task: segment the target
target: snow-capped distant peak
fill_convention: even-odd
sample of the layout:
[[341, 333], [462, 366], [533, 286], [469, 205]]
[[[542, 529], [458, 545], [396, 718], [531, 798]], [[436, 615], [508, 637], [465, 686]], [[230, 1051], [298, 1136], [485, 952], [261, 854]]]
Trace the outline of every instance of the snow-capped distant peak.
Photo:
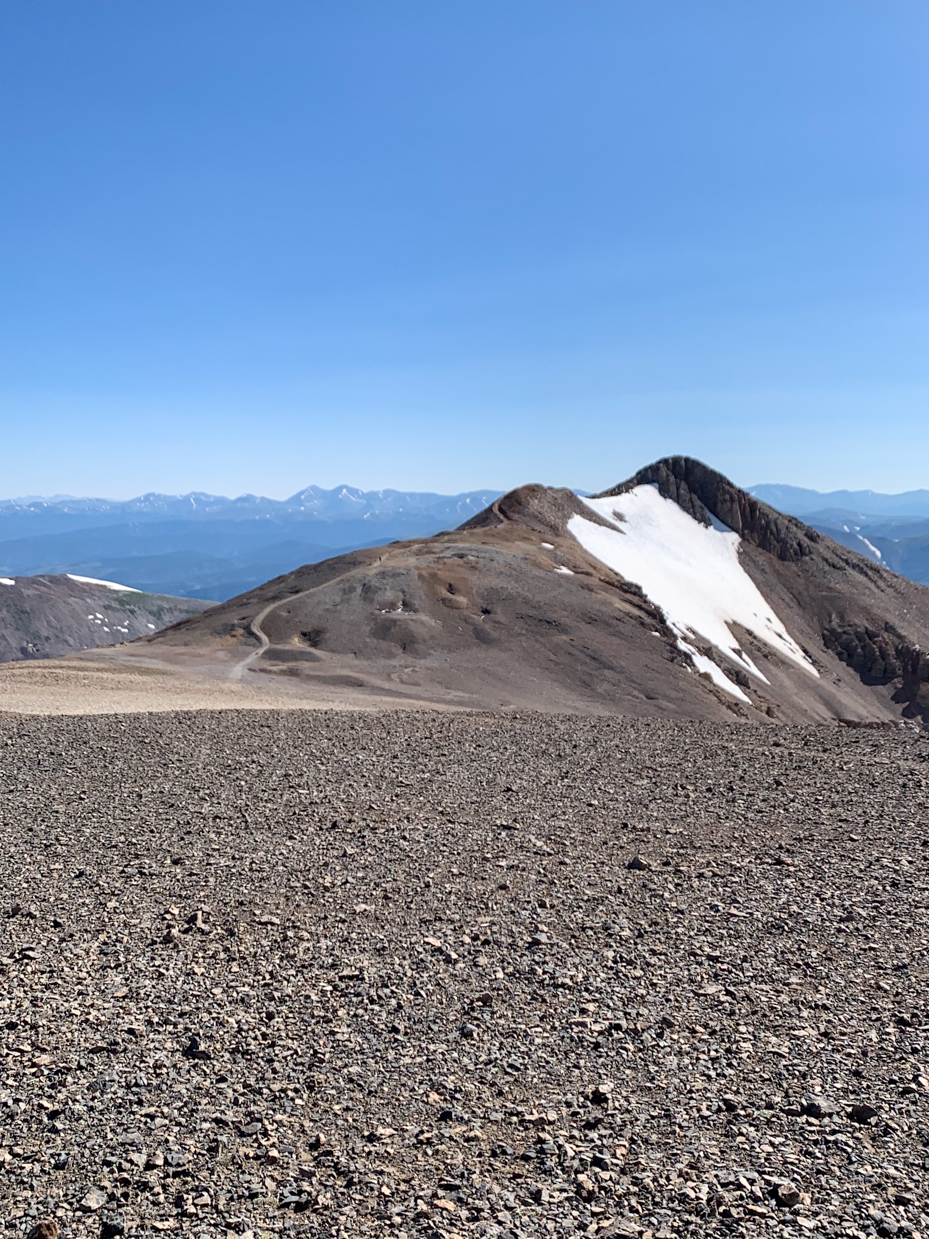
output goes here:
[[101, 586], [115, 591], [126, 592], [142, 592], [135, 588], [110, 581], [98, 579], [67, 573], [67, 578], [80, 583]]
[[717, 685], [741, 700], [749, 699], [718, 667], [703, 666], [710, 661], [697, 653], [691, 642], [699, 637], [750, 674], [767, 683], [766, 677], [739, 646], [729, 626], [738, 624], [814, 677], [819, 674], [745, 571], [738, 557], [739, 535], [715, 522], [716, 527], [703, 525], [651, 485], [641, 485], [617, 496], [582, 501], [609, 524], [609, 528], [577, 514], [570, 519], [567, 529], [587, 551], [627, 580], [640, 586], [649, 600], [661, 609], [678, 642], [699, 669], [711, 675]]

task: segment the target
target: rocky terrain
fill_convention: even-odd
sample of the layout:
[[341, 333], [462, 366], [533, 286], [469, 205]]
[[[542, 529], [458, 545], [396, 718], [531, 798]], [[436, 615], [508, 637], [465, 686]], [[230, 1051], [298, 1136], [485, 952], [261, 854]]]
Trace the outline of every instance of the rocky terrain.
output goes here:
[[0, 578], [0, 662], [52, 658], [75, 651], [118, 644], [155, 632], [206, 609], [212, 604], [200, 600], [145, 593], [106, 582], [83, 579], [65, 574]]
[[397, 713], [227, 712], [71, 718], [0, 717], [2, 873], [0, 1208], [11, 1236], [52, 1220], [66, 1237], [169, 1234], [441, 1237], [746, 1235], [919, 1236], [929, 1233], [929, 1018], [926, 995], [929, 740], [914, 729], [729, 725], [571, 716]]
[[784, 722], [929, 720], [929, 592], [768, 506], [698, 461], [676, 456], [657, 462], [603, 495], [582, 499], [569, 491], [530, 485], [511, 492], [453, 532], [356, 552], [299, 569], [127, 648], [126, 663], [204, 669], [252, 684], [277, 682], [293, 699], [314, 702], [337, 689], [344, 705], [379, 697], [384, 707], [423, 701], [454, 708], [594, 712], [633, 716]]

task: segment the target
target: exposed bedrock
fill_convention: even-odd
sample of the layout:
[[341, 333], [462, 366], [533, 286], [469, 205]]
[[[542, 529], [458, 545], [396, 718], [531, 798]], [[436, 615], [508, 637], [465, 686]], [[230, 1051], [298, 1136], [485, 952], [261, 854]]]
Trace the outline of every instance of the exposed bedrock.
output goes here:
[[660, 460], [640, 470], [629, 480], [603, 492], [598, 498], [621, 494], [639, 485], [655, 484], [662, 495], [671, 499], [690, 515], [705, 524], [710, 524], [710, 513], [746, 540], [787, 562], [795, 562], [811, 554], [814, 546], [824, 543], [822, 535], [795, 518], [778, 512], [737, 487], [722, 474], [689, 457], [675, 456]]
[[903, 716], [909, 719], [921, 718], [929, 723], [929, 655], [910, 642], [889, 624], [883, 630], [862, 626], [847, 625], [825, 629], [823, 633], [824, 644], [844, 663], [857, 672], [865, 684], [873, 685], [894, 684], [896, 689], [893, 695], [894, 702], [904, 705]]

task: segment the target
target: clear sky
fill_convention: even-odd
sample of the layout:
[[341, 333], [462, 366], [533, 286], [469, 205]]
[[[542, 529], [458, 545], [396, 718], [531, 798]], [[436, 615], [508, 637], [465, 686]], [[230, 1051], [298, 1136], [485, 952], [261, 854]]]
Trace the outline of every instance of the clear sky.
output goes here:
[[924, 0], [389, 0], [5, 0], [0, 9], [0, 496], [61, 492], [127, 497], [145, 490], [288, 494], [309, 482], [454, 491], [534, 480], [600, 489], [665, 453], [693, 453], [739, 480], [899, 490], [929, 485], [929, 163], [929, 9]]

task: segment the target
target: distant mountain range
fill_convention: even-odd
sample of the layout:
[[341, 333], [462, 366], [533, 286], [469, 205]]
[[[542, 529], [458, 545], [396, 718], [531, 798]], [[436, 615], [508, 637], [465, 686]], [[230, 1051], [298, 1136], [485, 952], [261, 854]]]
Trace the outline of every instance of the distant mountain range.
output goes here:
[[807, 524], [845, 546], [856, 551], [902, 575], [922, 584], [929, 584], [929, 490], [922, 489], [893, 495], [869, 491], [836, 491], [824, 493], [813, 490], [777, 484], [766, 484], [749, 488], [749, 493], [781, 511], [799, 517]]
[[747, 489], [749, 493], [781, 511], [801, 517], [830, 509], [854, 512], [877, 517], [929, 517], [929, 488], [893, 494], [884, 494], [869, 490], [854, 491], [844, 490], [826, 492], [780, 484], [761, 484]]
[[126, 501], [58, 496], [48, 499], [33, 497], [0, 501], [0, 573], [11, 577], [69, 573], [122, 581], [140, 590], [186, 597], [225, 600], [293, 568], [351, 550], [432, 534], [461, 524], [499, 496], [500, 491], [475, 491], [452, 496], [391, 490], [367, 491], [345, 485], [328, 490], [313, 485], [282, 501], [251, 495], [231, 498], [198, 492], [177, 496], [150, 493]]
[[[178, 496], [150, 493], [126, 501], [62, 496], [0, 500], [0, 575], [14, 577], [69, 573], [120, 581], [146, 592], [224, 601], [298, 567], [351, 551], [429, 535], [459, 526], [501, 496], [499, 491], [482, 490], [453, 495], [388, 490], [368, 491], [345, 485], [328, 490], [312, 485], [283, 501], [250, 494], [232, 498], [199, 492]], [[871, 491], [820, 491], [766, 483], [747, 492], [779, 510], [795, 516], [849, 548], [917, 582], [929, 584], [929, 489], [888, 496]]]

